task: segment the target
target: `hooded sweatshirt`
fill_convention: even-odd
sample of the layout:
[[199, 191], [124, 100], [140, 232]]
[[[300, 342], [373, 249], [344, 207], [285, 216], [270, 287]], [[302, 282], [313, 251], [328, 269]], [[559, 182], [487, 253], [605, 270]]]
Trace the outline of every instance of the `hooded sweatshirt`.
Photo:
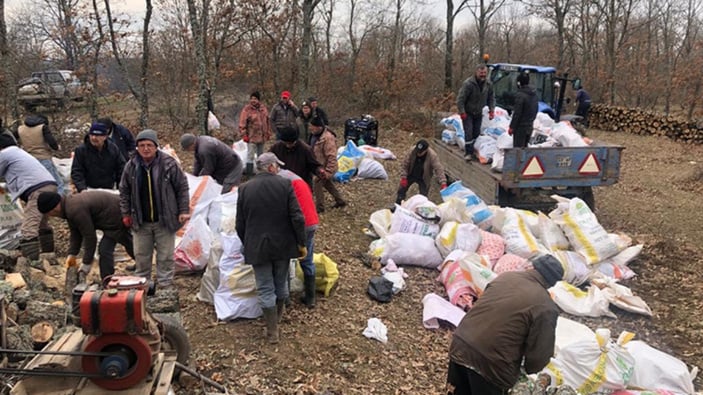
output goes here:
[[538, 99], [534, 88], [529, 85], [519, 87], [515, 96], [515, 102], [510, 127], [514, 130], [521, 128], [528, 128], [531, 130], [538, 111]]

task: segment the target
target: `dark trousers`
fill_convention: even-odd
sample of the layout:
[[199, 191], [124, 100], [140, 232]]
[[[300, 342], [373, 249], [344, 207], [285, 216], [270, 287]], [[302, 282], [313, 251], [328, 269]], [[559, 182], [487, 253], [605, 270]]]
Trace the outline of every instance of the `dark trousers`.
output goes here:
[[408, 178], [407, 181], [408, 182], [407, 187], [399, 187], [397, 192], [397, 196], [396, 203], [399, 204], [405, 199], [407, 191], [415, 182], [419, 185], [420, 194], [424, 196], [428, 196], [429, 187], [425, 183], [422, 179], [416, 179]]
[[588, 115], [591, 104], [592, 103], [579, 103], [576, 110], [575, 115], [581, 116], [583, 119], [583, 124], [588, 127]]
[[527, 147], [530, 138], [532, 133], [533, 127], [531, 126], [522, 126], [520, 127], [516, 127], [513, 131], [513, 146], [517, 148], [523, 147], [521, 148]]
[[474, 143], [476, 139], [480, 133], [481, 123], [483, 118], [482, 114], [474, 115], [467, 114], [467, 118], [462, 120], [462, 124], [464, 129], [465, 137], [465, 154], [469, 154], [473, 155], [474, 151], [473, 150]]
[[447, 395], [502, 395], [507, 393], [489, 382], [472, 369], [457, 364], [450, 360], [447, 378]]
[[118, 236], [104, 234], [98, 246], [100, 275], [102, 279], [110, 275], [114, 274], [114, 250], [117, 243], [118, 243], [124, 246], [127, 253], [130, 257], [134, 259], [134, 253], [132, 237], [131, 233], [129, 231], [119, 232]]

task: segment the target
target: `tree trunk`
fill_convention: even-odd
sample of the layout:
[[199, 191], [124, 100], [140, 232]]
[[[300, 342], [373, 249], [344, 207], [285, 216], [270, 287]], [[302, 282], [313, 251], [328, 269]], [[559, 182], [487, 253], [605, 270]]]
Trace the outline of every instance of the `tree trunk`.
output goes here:
[[445, 68], [444, 89], [447, 93], [452, 90], [453, 80], [453, 33], [454, 17], [453, 0], [447, 0], [446, 22], [447, 26], [445, 36]]
[[14, 84], [15, 78], [12, 72], [12, 56], [8, 48], [7, 35], [7, 29], [4, 12], [5, 8], [4, 0], [0, 0], [0, 59], [2, 70], [3, 87], [9, 99], [7, 104], [11, 111], [12, 116], [15, 120], [19, 115], [17, 107], [17, 101], [16, 90]]

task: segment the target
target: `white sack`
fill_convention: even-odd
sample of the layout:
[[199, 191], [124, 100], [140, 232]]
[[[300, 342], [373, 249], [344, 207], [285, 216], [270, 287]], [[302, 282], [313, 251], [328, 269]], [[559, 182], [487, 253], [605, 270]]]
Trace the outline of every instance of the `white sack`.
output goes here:
[[9, 250], [18, 248], [22, 236], [20, 230], [24, 218], [23, 209], [20, 203], [20, 199], [13, 203], [10, 193], [5, 189], [5, 185], [3, 182], [0, 191], [0, 209], [2, 214], [0, 216], [0, 248]]
[[476, 225], [469, 223], [465, 224], [461, 224], [452, 221], [444, 224], [436, 238], [435, 243], [440, 254], [445, 257], [452, 251], [457, 249], [470, 252], [475, 252], [481, 243], [481, 231]]
[[219, 234], [222, 232], [228, 234], [232, 234], [236, 232], [236, 208], [238, 197], [238, 191], [236, 188], [235, 190], [218, 196], [212, 201], [208, 210], [208, 224], [210, 228], [215, 234]]
[[386, 171], [383, 165], [375, 160], [370, 158], [362, 158], [359, 164], [357, 173], [357, 177], [364, 179], [378, 179], [387, 180], [388, 176]]
[[203, 270], [207, 264], [209, 256], [211, 243], [213, 238], [204, 216], [197, 216], [189, 221], [185, 228], [184, 234], [180, 241], [176, 246], [174, 252], [174, 268], [177, 273], [192, 272]]
[[569, 347], [572, 344], [577, 342], [591, 339], [595, 337], [595, 333], [587, 326], [581, 323], [559, 316], [557, 320], [557, 324], [555, 332], [555, 347], [554, 356], [558, 355], [561, 349]]
[[220, 270], [220, 284], [214, 296], [215, 309], [218, 320], [231, 320], [237, 318], [257, 318], [263, 314], [257, 298], [255, 278], [252, 266], [245, 264], [244, 257], [241, 252], [242, 248], [242, 243], [237, 235], [229, 235], [221, 234], [223, 253], [219, 264]]
[[363, 145], [358, 147], [361, 151], [365, 152], [367, 156], [374, 159], [387, 160], [395, 160], [397, 159], [393, 152], [385, 148], [367, 145]]
[[248, 144], [241, 139], [233, 143], [232, 148], [234, 152], [238, 155], [242, 163], [247, 163], [248, 153]]
[[370, 318], [367, 322], [367, 327], [363, 330], [363, 335], [368, 338], [377, 340], [385, 344], [388, 340], [388, 335], [387, 337], [388, 330], [385, 324], [382, 323], [380, 319], [376, 318]]
[[373, 212], [370, 216], [369, 221], [373, 228], [375, 233], [381, 238], [386, 237], [390, 230], [392, 214], [389, 209], [383, 209]]
[[396, 204], [396, 208], [391, 218], [390, 234], [400, 233], [409, 234], [415, 234], [430, 237], [434, 239], [439, 232], [440, 229], [438, 224], [425, 220], [415, 213], [401, 206]]
[[455, 327], [457, 327], [466, 313], [460, 308], [452, 304], [448, 301], [435, 293], [429, 293], [423, 297], [422, 301], [423, 305], [423, 326], [428, 329], [438, 329], [440, 320], [451, 323]]
[[605, 294], [597, 286], [589, 286], [585, 292], [576, 287], [564, 281], [559, 281], [556, 285], [549, 289], [549, 291], [555, 303], [564, 311], [570, 314], [578, 316], [597, 317], [605, 316], [613, 319], [618, 317], [608, 309], [610, 303]]
[[385, 244], [381, 258], [381, 261], [384, 265], [390, 258], [399, 265], [406, 265], [419, 266], [429, 268], [437, 268], [442, 262], [442, 258], [439, 252], [435, 246], [434, 239], [430, 237], [413, 234], [403, 233], [391, 233], [385, 239]]
[[501, 227], [501, 234], [505, 241], [506, 252], [514, 254], [528, 259], [539, 254], [545, 253], [551, 253], [536, 238], [531, 232], [527, 223], [519, 214], [515, 209], [507, 208], [504, 211], [504, 220]]
[[220, 278], [219, 262], [223, 254], [223, 250], [220, 238], [214, 238], [211, 247], [206, 268], [201, 280], [199, 291], [196, 296], [198, 300], [211, 304], [214, 304], [214, 294], [219, 286]]
[[634, 372], [629, 383], [631, 387], [640, 388], [651, 390], [665, 390], [681, 394], [694, 394], [693, 375], [689, 372], [685, 363], [678, 359], [657, 349], [650, 346], [642, 341], [631, 341], [625, 345], [625, 348], [635, 360]]

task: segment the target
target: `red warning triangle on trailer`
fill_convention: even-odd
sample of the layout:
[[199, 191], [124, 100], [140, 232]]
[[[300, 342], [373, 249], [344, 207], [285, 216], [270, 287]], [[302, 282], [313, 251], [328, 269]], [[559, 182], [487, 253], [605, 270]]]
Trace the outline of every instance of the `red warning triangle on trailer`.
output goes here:
[[598, 175], [601, 171], [601, 167], [594, 153], [589, 153], [586, 157], [578, 169], [579, 174], [584, 175]]
[[526, 178], [537, 178], [543, 176], [545, 172], [544, 167], [540, 161], [538, 156], [533, 156], [528, 160], [526, 165], [522, 171], [522, 176]]

